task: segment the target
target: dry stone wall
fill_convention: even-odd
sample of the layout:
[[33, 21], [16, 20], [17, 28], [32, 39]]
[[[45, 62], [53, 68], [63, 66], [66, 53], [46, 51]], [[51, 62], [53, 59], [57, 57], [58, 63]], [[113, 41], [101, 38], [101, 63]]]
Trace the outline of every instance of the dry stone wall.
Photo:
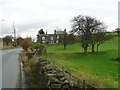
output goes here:
[[[56, 65], [55, 67], [55, 65], [50, 63], [48, 60], [41, 58], [33, 65], [31, 65], [31, 71], [34, 77], [36, 78], [35, 83], [38, 84], [39, 88], [52, 88], [50, 89], [55, 88], [66, 89], [77, 88], [75, 89], [79, 88], [77, 89], [82, 88], [87, 88], [87, 86], [85, 86], [85, 83], [77, 79], [73, 76], [72, 75], [71, 73], [63, 68], [62, 69], [58, 69]], [[30, 80], [28, 83], [29, 85]], [[89, 87], [92, 88], [94, 87]]]

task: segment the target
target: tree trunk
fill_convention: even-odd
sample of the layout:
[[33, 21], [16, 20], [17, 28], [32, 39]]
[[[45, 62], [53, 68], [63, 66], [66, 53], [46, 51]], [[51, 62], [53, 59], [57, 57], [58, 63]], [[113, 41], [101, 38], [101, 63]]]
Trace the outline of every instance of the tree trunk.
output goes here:
[[92, 52], [95, 52], [94, 49], [95, 44], [92, 44]]
[[66, 44], [64, 44], [64, 51], [66, 48]]
[[97, 44], [97, 53], [98, 51], [99, 48], [98, 48], [100, 44]]
[[87, 48], [84, 48], [84, 53], [86, 56], [87, 52]]

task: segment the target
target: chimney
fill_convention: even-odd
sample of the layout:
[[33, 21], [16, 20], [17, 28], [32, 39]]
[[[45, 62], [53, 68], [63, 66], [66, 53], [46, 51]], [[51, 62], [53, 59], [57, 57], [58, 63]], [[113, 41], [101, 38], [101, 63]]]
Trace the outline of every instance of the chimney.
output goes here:
[[47, 32], [46, 30], [46, 34], [47, 36]]
[[54, 34], [56, 34], [56, 30], [54, 30]]

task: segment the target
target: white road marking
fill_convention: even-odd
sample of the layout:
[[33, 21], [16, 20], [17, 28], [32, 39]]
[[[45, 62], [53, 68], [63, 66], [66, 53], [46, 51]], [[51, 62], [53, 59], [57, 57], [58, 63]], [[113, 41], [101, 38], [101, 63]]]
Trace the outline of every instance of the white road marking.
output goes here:
[[1, 53], [4, 54], [5, 54], [5, 52]]

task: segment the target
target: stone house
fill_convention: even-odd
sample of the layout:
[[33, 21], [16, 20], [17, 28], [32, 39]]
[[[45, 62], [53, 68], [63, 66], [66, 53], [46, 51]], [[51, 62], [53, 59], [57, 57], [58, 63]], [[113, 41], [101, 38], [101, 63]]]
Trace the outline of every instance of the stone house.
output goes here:
[[47, 31], [46, 34], [38, 34], [37, 37], [37, 42], [41, 44], [57, 44], [61, 43], [61, 40], [60, 40], [63, 36], [66, 32], [67, 34], [66, 29], [63, 31], [58, 31], [54, 30], [54, 34], [47, 34]]

